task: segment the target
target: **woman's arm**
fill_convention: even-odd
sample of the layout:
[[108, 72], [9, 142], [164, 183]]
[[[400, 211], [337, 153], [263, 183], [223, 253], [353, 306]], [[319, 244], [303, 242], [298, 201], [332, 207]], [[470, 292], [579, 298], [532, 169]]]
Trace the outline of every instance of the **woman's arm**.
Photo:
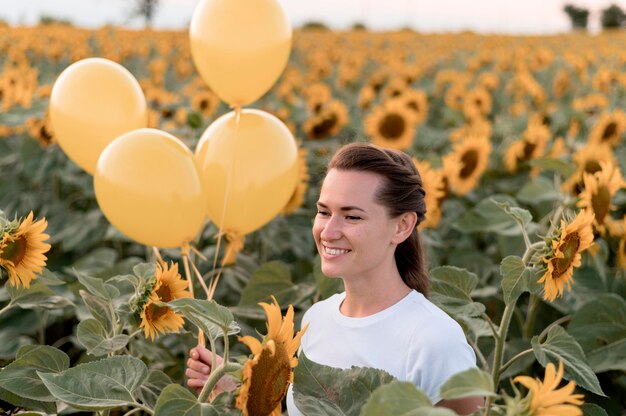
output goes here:
[[485, 405], [485, 401], [484, 397], [469, 397], [467, 398], [458, 399], [452, 400], [443, 400], [439, 401], [436, 405], [438, 407], [442, 407], [450, 409], [454, 411], [460, 415], [471, 415]]

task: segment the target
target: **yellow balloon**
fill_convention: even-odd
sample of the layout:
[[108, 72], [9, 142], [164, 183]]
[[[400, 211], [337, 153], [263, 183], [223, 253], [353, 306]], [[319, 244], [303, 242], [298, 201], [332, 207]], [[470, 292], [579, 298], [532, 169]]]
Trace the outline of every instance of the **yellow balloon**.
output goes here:
[[160, 130], [144, 128], [125, 133], [107, 146], [100, 156], [94, 176], [94, 185], [97, 202], [109, 222], [128, 237], [143, 244], [166, 248], [180, 247], [195, 237], [203, 223], [205, 216], [206, 199], [201, 177], [192, 152], [177, 138]]
[[[287, 127], [276, 117], [260, 110], [244, 109], [241, 114], [239, 126], [236, 126], [236, 112], [231, 112], [217, 119], [206, 129], [197, 145], [195, 153], [200, 170], [207, 188], [207, 207], [206, 212], [209, 218], [225, 232], [250, 233], [267, 223], [281, 211], [293, 193], [298, 179], [298, 162], [296, 142]], [[221, 223], [227, 186], [229, 191], [223, 223]]]
[[287, 17], [277, 0], [201, 0], [194, 11], [190, 26], [190, 42], [193, 61], [201, 77], [220, 98], [234, 107], [240, 107], [255, 101], [268, 91], [281, 74], [287, 63], [291, 47], [292, 29]]
[[136, 129], [146, 127], [148, 122], [146, 100], [137, 81], [129, 71], [115, 62], [100, 58], [88, 58], [72, 64], [61, 73], [52, 89], [49, 105], [49, 115], [55, 135], [61, 147], [68, 157], [90, 174], [94, 174], [99, 155], [110, 142], [123, 133]]

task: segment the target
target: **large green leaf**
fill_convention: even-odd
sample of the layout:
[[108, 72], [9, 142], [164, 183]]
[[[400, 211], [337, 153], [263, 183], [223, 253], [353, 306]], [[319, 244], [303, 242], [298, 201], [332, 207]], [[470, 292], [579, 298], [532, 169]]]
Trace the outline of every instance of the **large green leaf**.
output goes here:
[[542, 202], [551, 201], [555, 201], [561, 198], [560, 193], [555, 187], [553, 182], [546, 178], [541, 176], [539, 176], [523, 186], [516, 196], [519, 201], [534, 205]]
[[583, 411], [583, 416], [608, 416], [606, 410], [595, 404], [587, 403], [586, 403], [581, 406], [581, 408]]
[[441, 398], [446, 400], [477, 396], [497, 396], [494, 389], [493, 380], [490, 374], [477, 368], [472, 368], [456, 374], [449, 378], [440, 388], [440, 394]]
[[587, 362], [583, 351], [581, 347], [572, 336], [567, 333], [564, 328], [557, 325], [552, 327], [548, 332], [546, 340], [540, 344], [538, 336], [533, 337], [531, 341], [532, 347], [536, 358], [544, 367], [551, 362], [558, 367], [558, 362], [562, 360], [564, 367], [564, 379], [575, 381], [578, 385], [596, 394], [604, 396], [597, 377]]
[[408, 382], [392, 381], [392, 382], [381, 386], [374, 391], [362, 408], [361, 416], [395, 415], [402, 416], [416, 415], [419, 408], [427, 407], [431, 407], [432, 405], [427, 395], [412, 383]]
[[575, 169], [573, 165], [562, 160], [546, 158], [541, 158], [543, 159], [538, 159], [529, 161], [529, 164], [533, 167], [539, 168], [543, 170], [548, 170], [560, 173], [565, 177], [569, 177], [574, 173]]
[[485, 310], [485, 306], [481, 303], [472, 301], [471, 292], [476, 286], [478, 281], [476, 275], [466, 270], [451, 266], [442, 266], [430, 270], [431, 280], [431, 295], [430, 299], [436, 304], [450, 314], [456, 317], [473, 317], [480, 316]]
[[107, 300], [111, 300], [116, 298], [119, 294], [119, 290], [114, 286], [110, 284], [105, 283], [101, 278], [92, 277], [85, 274], [77, 270], [74, 270], [75, 275], [81, 284], [92, 294], [99, 297]]
[[78, 340], [86, 349], [89, 354], [96, 356], [101, 356], [118, 351], [119, 350], [127, 345], [129, 340], [129, 335], [121, 334], [111, 337], [109, 337], [102, 325], [98, 320], [89, 318], [80, 322], [77, 327], [77, 334]]
[[37, 374], [37, 372], [44, 373], [57, 373], [66, 370], [69, 366], [69, 357], [63, 352], [51, 346], [37, 345], [27, 345], [20, 348], [14, 361], [3, 369], [0, 373], [0, 388], [4, 389], [16, 395], [29, 399], [45, 402], [51, 402], [55, 400]]
[[29, 399], [22, 397], [19, 395], [12, 393], [7, 390], [0, 388], [0, 400], [13, 404], [13, 405], [28, 409], [35, 409], [42, 410], [46, 415], [53, 414], [57, 414], [57, 407], [55, 402], [47, 402]]
[[569, 332], [580, 344], [587, 355], [589, 363], [596, 373], [611, 370], [617, 370], [626, 371], [626, 314], [626, 302], [622, 297], [612, 294], [604, 294], [587, 303], [575, 313], [568, 327]]
[[140, 360], [131, 356], [115, 356], [101, 360], [79, 365], [57, 374], [50, 374], [38, 373], [49, 391], [58, 399], [78, 409], [87, 410], [96, 410], [131, 405], [135, 403], [134, 394], [148, 374], [147, 366]]
[[21, 286], [6, 285], [6, 289], [11, 298], [11, 303], [17, 305], [23, 309], [34, 309], [38, 308], [49, 309], [55, 309], [73, 305], [73, 303], [68, 299], [64, 297], [56, 295], [50, 288], [40, 283], [34, 283], [28, 289]]
[[271, 261], [260, 266], [251, 276], [242, 293], [238, 307], [254, 306], [255, 308], [259, 302], [271, 302], [271, 296], [275, 297], [280, 305], [299, 304], [304, 300], [311, 297], [315, 291], [315, 286], [308, 283], [294, 284], [292, 280], [291, 273], [288, 267], [285, 263], [278, 261]]
[[107, 333], [111, 333], [116, 320], [114, 315], [113, 308], [111, 301], [94, 295], [82, 289], [78, 292], [94, 318], [100, 322]]
[[393, 381], [394, 377], [384, 371], [371, 368], [364, 368], [354, 367], [345, 370], [321, 365], [309, 360], [303, 352], [299, 357], [294, 378], [294, 398], [296, 405], [309, 407], [311, 402], [307, 397], [312, 397], [318, 400], [327, 400], [327, 409], [339, 409], [344, 415], [359, 415], [361, 408], [375, 389], [382, 385]]
[[183, 314], [186, 318], [199, 328], [206, 334], [209, 334], [214, 339], [224, 335], [224, 331], [230, 335], [238, 333], [240, 329], [238, 325], [234, 320], [232, 312], [227, 308], [218, 304], [213, 300], [209, 301], [196, 299], [182, 298], [167, 303], [175, 312]]
[[515, 302], [522, 293], [530, 291], [535, 292], [537, 276], [533, 269], [524, 266], [521, 258], [517, 256], [507, 256], [502, 260], [500, 268], [502, 279], [501, 283], [505, 302], [507, 305]]
[[214, 407], [207, 403], [199, 403], [196, 396], [183, 387], [177, 384], [171, 384], [164, 388], [156, 403], [154, 411], [154, 416], [168, 416], [172, 415], [187, 416], [219, 416], [218, 410]]
[[172, 380], [163, 372], [159, 370], [151, 370], [146, 380], [145, 380], [137, 391], [137, 395], [141, 402], [151, 408], [155, 407], [158, 398], [162, 392], [168, 385], [172, 384]]
[[464, 232], [493, 232], [501, 235], [510, 236], [521, 235], [521, 230], [515, 219], [498, 206], [498, 203], [507, 203], [514, 206], [517, 202], [511, 197], [504, 195], [496, 195], [484, 199], [478, 203], [475, 207], [465, 213], [452, 225], [457, 229]]

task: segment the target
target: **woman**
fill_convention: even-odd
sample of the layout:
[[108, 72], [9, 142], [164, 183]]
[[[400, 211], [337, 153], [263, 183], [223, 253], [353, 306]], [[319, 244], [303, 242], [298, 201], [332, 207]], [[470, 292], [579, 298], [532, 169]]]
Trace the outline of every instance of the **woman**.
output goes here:
[[[318, 211], [313, 224], [313, 234], [321, 260], [322, 271], [327, 277], [342, 278], [346, 291], [314, 304], [304, 315], [302, 325], [310, 324], [302, 339], [301, 349], [309, 359], [320, 364], [341, 368], [356, 366], [383, 369], [400, 380], [410, 381], [426, 392], [432, 402], [462, 414], [471, 414], [483, 404], [482, 396], [450, 401], [440, 400], [438, 393], [441, 385], [453, 374], [475, 366], [475, 356], [458, 324], [428, 300], [428, 278], [425, 258], [417, 226], [425, 217], [424, 192], [419, 174], [409, 155], [371, 145], [354, 143], [340, 148], [330, 162], [317, 205]], [[198, 348], [192, 350], [187, 373], [190, 387], [202, 386], [199, 368], [206, 368], [211, 356]], [[290, 388], [287, 399], [289, 416], [300, 415]]]

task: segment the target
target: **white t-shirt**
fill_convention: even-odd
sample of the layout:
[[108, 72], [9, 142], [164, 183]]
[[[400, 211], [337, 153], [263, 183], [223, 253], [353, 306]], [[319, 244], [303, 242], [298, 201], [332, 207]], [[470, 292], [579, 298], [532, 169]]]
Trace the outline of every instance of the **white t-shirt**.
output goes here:
[[[383, 369], [401, 381], [410, 381], [427, 394], [433, 403], [438, 403], [440, 386], [452, 375], [476, 366], [476, 360], [474, 352], [467, 342], [460, 325], [417, 291], [413, 290], [397, 303], [382, 311], [366, 317], [354, 318], [343, 315], [339, 308], [345, 297], [345, 292], [333, 296], [312, 306], [305, 314], [302, 320], [302, 328], [309, 322], [309, 327], [301, 341], [301, 349], [311, 361], [324, 365], [345, 369], [355, 366]], [[291, 385], [287, 395], [287, 409], [290, 416], [302, 415], [295, 405]]]

